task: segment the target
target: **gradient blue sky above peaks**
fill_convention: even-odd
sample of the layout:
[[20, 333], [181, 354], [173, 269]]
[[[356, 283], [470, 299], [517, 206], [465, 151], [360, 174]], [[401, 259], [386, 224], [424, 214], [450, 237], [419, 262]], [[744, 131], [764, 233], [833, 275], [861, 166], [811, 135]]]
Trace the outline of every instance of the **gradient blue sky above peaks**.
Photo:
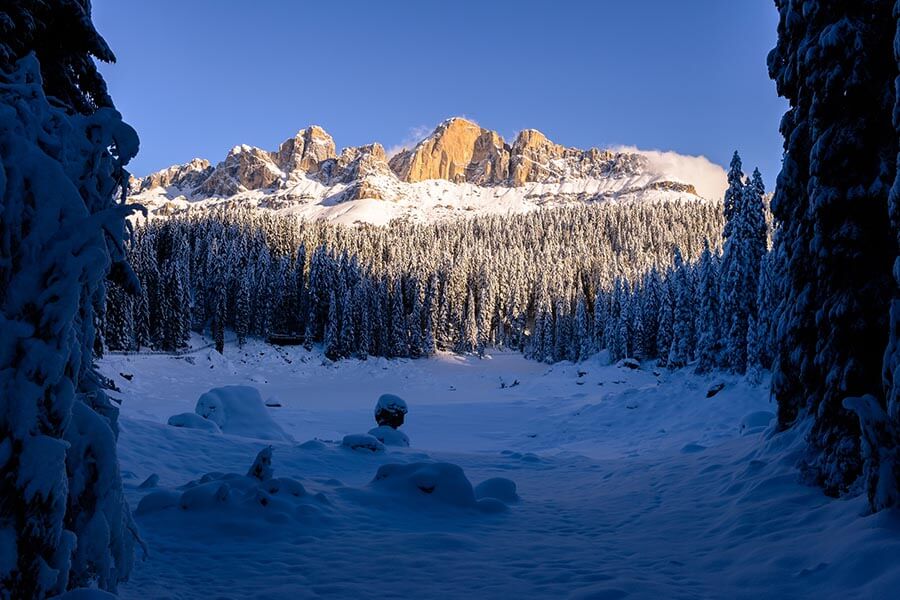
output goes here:
[[770, 189], [780, 168], [782, 151], [778, 123], [787, 107], [766, 74], [766, 55], [776, 41], [777, 11], [767, 0], [503, 1], [343, 1], [339, 2], [184, 0], [93, 0], [94, 22], [118, 57], [118, 63], [101, 67], [118, 108], [141, 136], [141, 151], [130, 167], [137, 176], [200, 156], [217, 163], [232, 146], [243, 143], [271, 149], [310, 123], [323, 126], [334, 138], [339, 148], [379, 141], [388, 149], [415, 143], [446, 117], [466, 116], [512, 140], [520, 129], [535, 127], [560, 144], [585, 148], [631, 146], [705, 156], [726, 168], [735, 148], [741, 152], [746, 170], [759, 166]]

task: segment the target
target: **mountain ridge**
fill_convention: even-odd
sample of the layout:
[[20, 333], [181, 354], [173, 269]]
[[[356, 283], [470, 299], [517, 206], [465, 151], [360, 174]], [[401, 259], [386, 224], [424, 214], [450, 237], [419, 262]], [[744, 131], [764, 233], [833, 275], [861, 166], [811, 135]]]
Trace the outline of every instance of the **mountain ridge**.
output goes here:
[[[440, 123], [429, 136], [389, 157], [380, 143], [343, 148], [339, 155], [333, 138], [320, 126], [310, 125], [271, 151], [247, 145], [237, 145], [216, 165], [199, 157], [131, 181], [130, 201], [145, 204], [153, 215], [164, 216], [188, 209], [231, 204], [240, 204], [329, 220], [383, 224], [394, 218], [429, 220], [481, 212], [518, 212], [562, 204], [608, 200], [702, 199], [694, 182], [671, 167], [658, 168], [649, 152], [592, 148], [585, 150], [556, 144], [535, 128], [522, 130], [510, 144], [500, 134], [461, 117], [453, 117]], [[687, 160], [702, 159], [675, 155]]]

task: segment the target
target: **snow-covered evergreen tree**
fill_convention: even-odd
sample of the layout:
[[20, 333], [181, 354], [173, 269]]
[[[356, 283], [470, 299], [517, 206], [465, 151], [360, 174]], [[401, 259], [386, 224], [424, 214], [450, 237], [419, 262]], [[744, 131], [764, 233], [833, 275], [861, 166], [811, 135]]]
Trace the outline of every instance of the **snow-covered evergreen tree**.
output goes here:
[[682, 255], [679, 249], [675, 247], [673, 283], [674, 309], [673, 315], [672, 338], [669, 354], [666, 363], [669, 368], [678, 368], [683, 367], [692, 360], [695, 343], [694, 318], [693, 311], [694, 297], [690, 272], [683, 262]]
[[339, 314], [334, 290], [329, 291], [327, 319], [324, 330], [323, 347], [325, 355], [330, 359], [334, 360], [341, 357], [339, 342]]
[[462, 331], [460, 348], [464, 352], [475, 352], [479, 346], [479, 339], [477, 323], [475, 295], [470, 289], [469, 291], [465, 306], [465, 318]]
[[108, 308], [105, 323], [106, 342], [109, 349], [129, 351], [137, 349], [134, 321], [135, 303], [135, 295], [129, 293], [116, 283], [112, 283], [107, 286], [107, 304]]
[[664, 280], [661, 286], [661, 292], [658, 321], [658, 333], [657, 337], [658, 363], [661, 366], [667, 366], [670, 351], [674, 336], [675, 306], [674, 282], [671, 275], [672, 271], [670, 270], [669, 277]]
[[[895, 256], [893, 268], [894, 282], [888, 320], [889, 326], [889, 340], [884, 356], [883, 381], [886, 394], [884, 399], [874, 395], [865, 396], [855, 401], [845, 402], [846, 407], [856, 412], [859, 418], [861, 433], [861, 447], [867, 496], [872, 511], [900, 505], [900, 287], [900, 256]], [[893, 123], [895, 139], [900, 139], [900, 0], [894, 3], [893, 16], [896, 27], [893, 46], [895, 68], [894, 74]], [[895, 239], [900, 247], [900, 150], [894, 159], [894, 179], [888, 195], [888, 210]]]
[[0, 569], [0, 595], [11, 598], [44, 598], [62, 593], [68, 588], [93, 584], [111, 591], [130, 574], [136, 529], [124, 498], [116, 455], [117, 410], [104, 392], [92, 364], [95, 300], [107, 274], [129, 292], [137, 291], [138, 281], [122, 258], [126, 216], [131, 210], [120, 195], [129, 180], [123, 167], [138, 150], [138, 137], [113, 108], [92, 58], [112, 60], [112, 54], [91, 23], [88, 2], [21, 2], [12, 0], [0, 6], [3, 35], [0, 40], [0, 383], [0, 536], [3, 545]]
[[724, 339], [722, 361], [725, 366], [738, 373], [745, 373], [747, 366], [747, 349], [749, 328], [756, 325], [757, 319], [758, 282], [761, 262], [768, 249], [768, 227], [765, 215], [764, 187], [761, 175], [757, 168], [748, 182], [743, 184], [743, 174], [739, 172], [740, 160], [736, 151], [729, 177], [729, 187], [726, 193], [727, 202], [725, 208], [724, 247], [721, 267], [720, 304], [719, 326]]
[[609, 299], [609, 307], [607, 311], [606, 326], [604, 336], [606, 343], [606, 349], [609, 351], [611, 360], [618, 360], [625, 357], [627, 353], [627, 328], [623, 327], [622, 318], [622, 306], [624, 303], [623, 281], [618, 277], [614, 283], [613, 289]]
[[406, 357], [409, 350], [407, 335], [407, 322], [402, 289], [402, 284], [399, 278], [395, 278], [393, 283], [390, 295], [390, 313], [388, 335], [388, 356], [397, 357]]
[[723, 229], [723, 236], [726, 241], [732, 237], [737, 214], [743, 199], [744, 189], [744, 175], [742, 169], [742, 162], [738, 152], [739, 151], [735, 151], [732, 158], [727, 175], [728, 186], [724, 195], [724, 211], [725, 223]]
[[696, 369], [697, 373], [707, 373], [719, 365], [721, 357], [721, 331], [719, 325], [719, 297], [717, 264], [707, 244], [699, 262], [699, 281], [698, 298], [699, 302], [696, 325], [697, 329], [698, 359]]
[[[802, 461], [805, 473], [832, 495], [847, 491], [862, 472], [864, 459], [873, 508], [881, 507], [876, 491], [895, 484], [880, 479], [891, 470], [881, 461], [880, 435], [865, 433], [860, 448], [860, 420], [865, 428], [879, 420], [873, 414], [886, 409], [882, 377], [882, 356], [888, 337], [888, 306], [894, 291], [891, 276], [892, 259], [897, 255], [897, 240], [888, 218], [888, 192], [895, 178], [898, 137], [890, 119], [895, 105], [897, 65], [892, 46], [897, 26], [890, 2], [875, 0], [852, 2], [812, 2], [808, 0], [781, 0], [777, 45], [768, 57], [769, 73], [791, 106], [780, 124], [785, 141], [784, 161], [771, 206], [779, 225], [775, 251], [785, 279], [777, 317], [779, 335], [773, 375], [773, 391], [777, 400], [779, 425], [783, 428], [811, 418], [808, 453]], [[869, 398], [847, 403], [858, 415], [845, 408], [845, 398]]]
[[592, 324], [592, 348], [595, 350], [606, 348], [605, 332], [607, 323], [607, 317], [608, 303], [606, 295], [599, 288], [594, 298], [594, 306]]
[[593, 352], [592, 327], [588, 317], [588, 312], [584, 295], [580, 293], [577, 298], [574, 328], [577, 345], [577, 360], [584, 360], [591, 356]]
[[646, 359], [659, 356], [658, 347], [660, 306], [662, 297], [662, 285], [659, 271], [655, 266], [645, 275], [641, 297], [641, 319], [643, 332], [642, 339], [642, 348]]
[[429, 279], [426, 288], [422, 310], [424, 323], [423, 328], [423, 347], [422, 351], [424, 356], [430, 356], [434, 354], [436, 350], [436, 345], [434, 335], [434, 306], [436, 298], [436, 278], [433, 274]]
[[252, 276], [252, 272], [247, 268], [241, 270], [238, 281], [237, 294], [235, 302], [234, 331], [237, 337], [238, 346], [243, 346], [245, 342], [251, 326], [251, 293], [254, 286]]

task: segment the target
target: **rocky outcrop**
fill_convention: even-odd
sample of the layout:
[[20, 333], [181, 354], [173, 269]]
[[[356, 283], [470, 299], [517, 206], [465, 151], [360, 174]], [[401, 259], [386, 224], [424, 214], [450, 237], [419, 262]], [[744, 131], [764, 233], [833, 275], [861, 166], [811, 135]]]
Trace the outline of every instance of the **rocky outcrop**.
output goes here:
[[388, 164], [384, 148], [381, 144], [376, 143], [363, 146], [347, 148], [343, 150], [340, 156], [322, 165], [321, 171], [323, 178], [334, 183], [347, 183], [370, 176], [379, 175], [390, 177], [394, 176]]
[[323, 162], [336, 157], [336, 148], [333, 138], [322, 128], [314, 125], [301, 130], [292, 138], [285, 141], [273, 155], [274, 160], [281, 170], [287, 173], [294, 173], [300, 171], [309, 174], [315, 174]]
[[175, 180], [180, 181], [178, 188], [196, 194], [224, 197], [247, 191], [282, 187], [292, 180], [301, 176], [316, 177], [323, 166], [336, 159], [334, 140], [321, 127], [312, 126], [301, 130], [293, 137], [282, 143], [277, 151], [271, 152], [255, 147], [244, 145], [234, 147], [223, 161], [214, 168], [207, 162], [196, 159], [187, 165], [172, 168], [153, 174], [142, 180], [142, 190], [160, 185], [165, 187]]
[[213, 169], [209, 161], [201, 158], [195, 158], [188, 163], [181, 165], [175, 165], [154, 173], [134, 182], [139, 190], [147, 190], [157, 187], [167, 188], [173, 186], [187, 190], [193, 189], [209, 176]]
[[228, 196], [243, 191], [263, 189], [273, 187], [285, 177], [284, 173], [275, 162], [271, 153], [261, 149], [245, 145], [241, 145], [233, 148], [226, 157], [203, 182], [199, 187], [199, 192], [213, 196]]
[[699, 195], [694, 185], [669, 181], [661, 181], [652, 183], [646, 186], [645, 189], [649, 189], [670, 191], [695, 195]]
[[615, 153], [594, 148], [587, 150], [566, 147], [550, 141], [539, 130], [527, 129], [519, 133], [513, 145], [509, 146], [498, 133], [485, 129], [466, 119], [454, 118], [443, 123], [427, 138], [411, 149], [402, 151], [391, 159], [389, 166], [400, 180], [411, 183], [431, 179], [444, 179], [459, 183], [467, 182], [477, 185], [502, 185], [517, 187], [530, 183], [557, 183], [566, 180], [632, 176], [646, 168], [646, 159], [639, 154]]
[[594, 148], [583, 150], [563, 146], [553, 143], [537, 130], [529, 129], [519, 133], [512, 147], [510, 163], [510, 186], [521, 186], [528, 182], [556, 183], [569, 179], [584, 179], [617, 178], [638, 175], [648, 167], [648, 161], [644, 156], [634, 153], [615, 153]]
[[512, 152], [510, 174], [510, 184], [514, 186], [520, 186], [528, 182], [539, 182], [555, 180], [565, 176], [567, 163], [581, 158], [583, 151], [567, 148], [549, 141], [539, 130], [527, 129], [519, 133], [512, 147]]
[[390, 169], [386, 157], [385, 150], [381, 144], [376, 143], [358, 147], [352, 147], [344, 149], [339, 157], [329, 160], [322, 164], [319, 172], [323, 179], [331, 184], [341, 183], [348, 184], [341, 196], [343, 200], [374, 199], [383, 199], [383, 193], [379, 186], [374, 182], [374, 178], [396, 179], [394, 175]]
[[444, 179], [458, 183], [468, 182], [478, 185], [492, 185], [505, 181], [509, 172], [509, 150], [502, 137], [495, 132], [485, 129], [470, 121], [460, 118], [453, 118], [444, 122], [427, 138], [410, 150], [404, 150], [393, 157], [390, 162], [391, 169], [402, 180], [410, 183], [431, 179]]

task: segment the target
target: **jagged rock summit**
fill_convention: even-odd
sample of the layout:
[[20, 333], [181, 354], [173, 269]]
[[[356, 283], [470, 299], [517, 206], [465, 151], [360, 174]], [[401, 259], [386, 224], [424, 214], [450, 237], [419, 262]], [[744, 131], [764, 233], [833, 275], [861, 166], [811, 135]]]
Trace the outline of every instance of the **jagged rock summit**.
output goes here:
[[390, 160], [390, 168], [401, 180], [410, 183], [434, 179], [442, 179], [458, 183], [472, 183], [476, 185], [489, 185], [501, 183], [507, 179], [509, 170], [509, 147], [497, 132], [485, 129], [470, 121], [459, 117], [454, 117], [440, 124], [433, 133], [410, 150], [402, 150]]
[[334, 139], [321, 127], [314, 125], [301, 130], [273, 151], [238, 144], [214, 167], [205, 159], [195, 159], [186, 164], [173, 166], [132, 182], [131, 200], [146, 205], [154, 216], [166, 216], [186, 210], [233, 204], [349, 223], [362, 222], [384, 224], [395, 218], [430, 220], [468, 214], [522, 212], [543, 206], [610, 200], [701, 200], [693, 181], [670, 168], [659, 168], [647, 153], [572, 148], [556, 144], [534, 128], [521, 131], [510, 145], [500, 134], [459, 116], [446, 120], [418, 144], [388, 157], [381, 143], [345, 148], [338, 154]]

